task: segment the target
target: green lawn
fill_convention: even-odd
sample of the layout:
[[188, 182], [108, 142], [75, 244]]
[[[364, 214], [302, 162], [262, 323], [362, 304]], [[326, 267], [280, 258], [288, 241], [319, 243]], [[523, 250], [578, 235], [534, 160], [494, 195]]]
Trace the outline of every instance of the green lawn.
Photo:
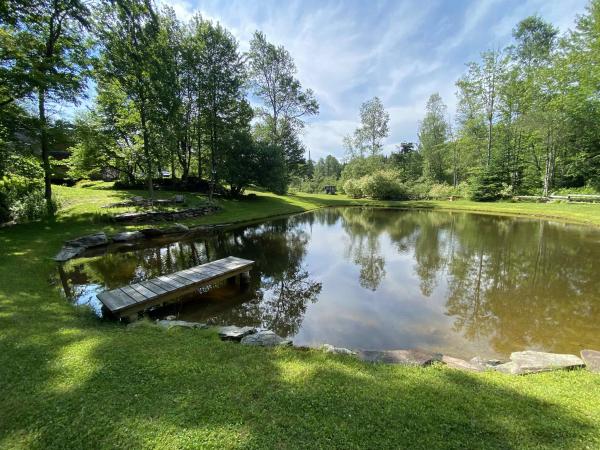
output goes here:
[[[494, 373], [468, 374], [442, 367], [422, 369], [364, 364], [351, 358], [312, 351], [250, 348], [219, 341], [213, 332], [198, 330], [162, 331], [149, 326], [128, 329], [117, 324], [97, 321], [88, 311], [70, 306], [52, 283], [54, 264], [51, 259], [65, 239], [100, 229], [111, 231], [122, 228], [108, 222], [109, 211], [99, 207], [135, 194], [100, 189], [56, 187], [64, 206], [56, 220], [0, 229], [0, 448], [442, 448], [600, 448], [600, 376], [583, 371], [561, 372], [515, 377]], [[244, 221], [336, 204], [365, 204], [339, 196], [303, 195], [281, 196], [262, 194], [253, 201], [222, 201], [223, 210], [217, 214], [190, 222], [205, 223]], [[538, 204], [481, 204], [462, 202], [365, 202], [385, 206], [449, 208], [541, 216], [600, 225], [600, 205]], [[191, 203], [204, 201], [189, 194]]]

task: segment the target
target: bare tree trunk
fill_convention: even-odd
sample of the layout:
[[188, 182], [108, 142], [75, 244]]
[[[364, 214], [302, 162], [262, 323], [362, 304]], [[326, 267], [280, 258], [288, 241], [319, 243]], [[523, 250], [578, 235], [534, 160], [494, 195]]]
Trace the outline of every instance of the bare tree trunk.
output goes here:
[[44, 198], [45, 196], [47, 210], [49, 215], [54, 215], [55, 211], [52, 202], [51, 175], [51, 169], [49, 157], [49, 146], [47, 130], [47, 121], [45, 107], [45, 88], [39, 88], [38, 93], [39, 125], [40, 123], [40, 143], [42, 156], [44, 175]]
[[146, 174], [149, 196], [152, 201], [154, 198], [153, 178], [152, 169], [152, 162], [150, 153], [149, 142], [148, 143], [149, 137], [146, 121], [146, 116], [145, 105], [142, 100], [142, 107], [140, 113], [140, 118], [142, 127], [143, 137], [143, 144], [144, 156], [146, 160]]

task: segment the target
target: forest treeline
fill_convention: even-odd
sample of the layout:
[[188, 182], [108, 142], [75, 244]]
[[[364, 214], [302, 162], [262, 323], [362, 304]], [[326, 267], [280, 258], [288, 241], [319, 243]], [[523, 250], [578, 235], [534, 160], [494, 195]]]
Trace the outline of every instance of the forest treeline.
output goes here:
[[[442, 98], [436, 92], [429, 98], [416, 143], [406, 142], [384, 155], [390, 119], [379, 97], [365, 102], [360, 109], [360, 126], [342, 141], [348, 155], [342, 162], [331, 155], [315, 163], [309, 158], [300, 138], [306, 119], [319, 113], [319, 105], [313, 92], [300, 84], [292, 56], [284, 47], [272, 44], [260, 30], [254, 34], [245, 53], [226, 27], [197, 15], [181, 22], [170, 7], [159, 8], [150, 0], [18, 0], [0, 4], [0, 221], [32, 217], [55, 211], [51, 184], [58, 179], [117, 179], [122, 186], [145, 186], [152, 197], [155, 183], [204, 192], [240, 195], [251, 184], [281, 194], [290, 188], [314, 192], [331, 183], [353, 197], [393, 198], [461, 196], [483, 201], [519, 194], [545, 195], [560, 189], [597, 192], [600, 182], [600, 0], [591, 1], [585, 13], [578, 18], [574, 29], [560, 35], [558, 29], [536, 16], [525, 18], [513, 30], [513, 42], [507, 48], [484, 50], [479, 60], [467, 64], [465, 73], [457, 82], [458, 109], [451, 119]], [[82, 106], [73, 120], [67, 121], [59, 111], [67, 104]]]
[[464, 196], [479, 200], [493, 200], [518, 194], [544, 195], [563, 189], [595, 194], [600, 187], [600, 42], [600, 1], [594, 0], [577, 20], [575, 28], [561, 36], [558, 29], [536, 16], [527, 17], [513, 28], [513, 41], [507, 48], [484, 50], [479, 60], [467, 63], [465, 72], [456, 83], [458, 107], [451, 120], [446, 106], [438, 93], [430, 95], [418, 132], [418, 143], [401, 143], [389, 155], [383, 155], [384, 142], [389, 134], [389, 117], [378, 97], [364, 103], [360, 110], [360, 128], [343, 140], [348, 154], [344, 165], [330, 155], [310, 167], [308, 176], [295, 182], [296, 189], [321, 192], [323, 185], [336, 184], [350, 195], [383, 198]]

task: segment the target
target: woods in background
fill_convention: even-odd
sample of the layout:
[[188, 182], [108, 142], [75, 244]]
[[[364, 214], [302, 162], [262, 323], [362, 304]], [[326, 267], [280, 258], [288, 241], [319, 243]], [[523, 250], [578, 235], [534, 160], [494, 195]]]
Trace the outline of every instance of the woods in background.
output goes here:
[[[335, 182], [351, 196], [371, 196], [373, 183], [379, 184], [385, 198], [417, 198], [458, 196], [481, 200], [495, 200], [516, 194], [547, 195], [562, 188], [571, 192], [596, 193], [600, 188], [600, 30], [600, 1], [594, 0], [589, 5], [586, 13], [578, 18], [575, 29], [561, 37], [555, 27], [536, 16], [525, 18], [513, 30], [513, 43], [503, 50], [493, 49], [483, 52], [479, 60], [467, 64], [465, 74], [456, 82], [458, 106], [454, 120], [450, 120], [446, 105], [438, 93], [432, 94], [426, 104], [424, 118], [420, 124], [417, 144], [403, 143], [387, 156], [381, 156], [381, 142], [388, 134], [388, 117], [379, 98], [365, 102], [360, 110], [361, 125], [354, 134], [343, 139], [348, 152], [346, 164]], [[333, 184], [328, 178], [320, 184], [313, 180], [303, 186], [318, 192], [324, 184]]]

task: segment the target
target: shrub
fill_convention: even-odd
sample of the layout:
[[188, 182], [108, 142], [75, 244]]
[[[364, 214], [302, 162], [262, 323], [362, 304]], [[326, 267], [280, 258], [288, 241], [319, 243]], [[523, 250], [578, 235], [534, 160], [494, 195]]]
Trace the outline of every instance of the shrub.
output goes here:
[[495, 201], [500, 199], [502, 195], [502, 192], [505, 187], [496, 174], [492, 172], [484, 172], [475, 179], [472, 187], [471, 200], [484, 202], [489, 201]]
[[434, 199], [448, 198], [448, 197], [457, 195], [456, 193], [457, 189], [453, 186], [446, 184], [434, 184], [429, 191], [428, 197]]
[[395, 172], [387, 170], [388, 171], [378, 171], [370, 175], [361, 178], [360, 183], [363, 195], [375, 199], [379, 199], [383, 200], [388, 199], [402, 199], [407, 198], [407, 191], [403, 184], [398, 179]]
[[20, 175], [13, 175], [4, 177], [0, 181], [0, 221], [5, 222], [11, 220], [21, 221], [34, 220], [43, 217], [46, 212], [46, 207], [43, 188], [43, 182], [38, 179], [32, 179], [28, 177]]
[[344, 192], [351, 198], [359, 198], [363, 197], [363, 193], [360, 180], [358, 181], [350, 179], [344, 183], [343, 188]]

